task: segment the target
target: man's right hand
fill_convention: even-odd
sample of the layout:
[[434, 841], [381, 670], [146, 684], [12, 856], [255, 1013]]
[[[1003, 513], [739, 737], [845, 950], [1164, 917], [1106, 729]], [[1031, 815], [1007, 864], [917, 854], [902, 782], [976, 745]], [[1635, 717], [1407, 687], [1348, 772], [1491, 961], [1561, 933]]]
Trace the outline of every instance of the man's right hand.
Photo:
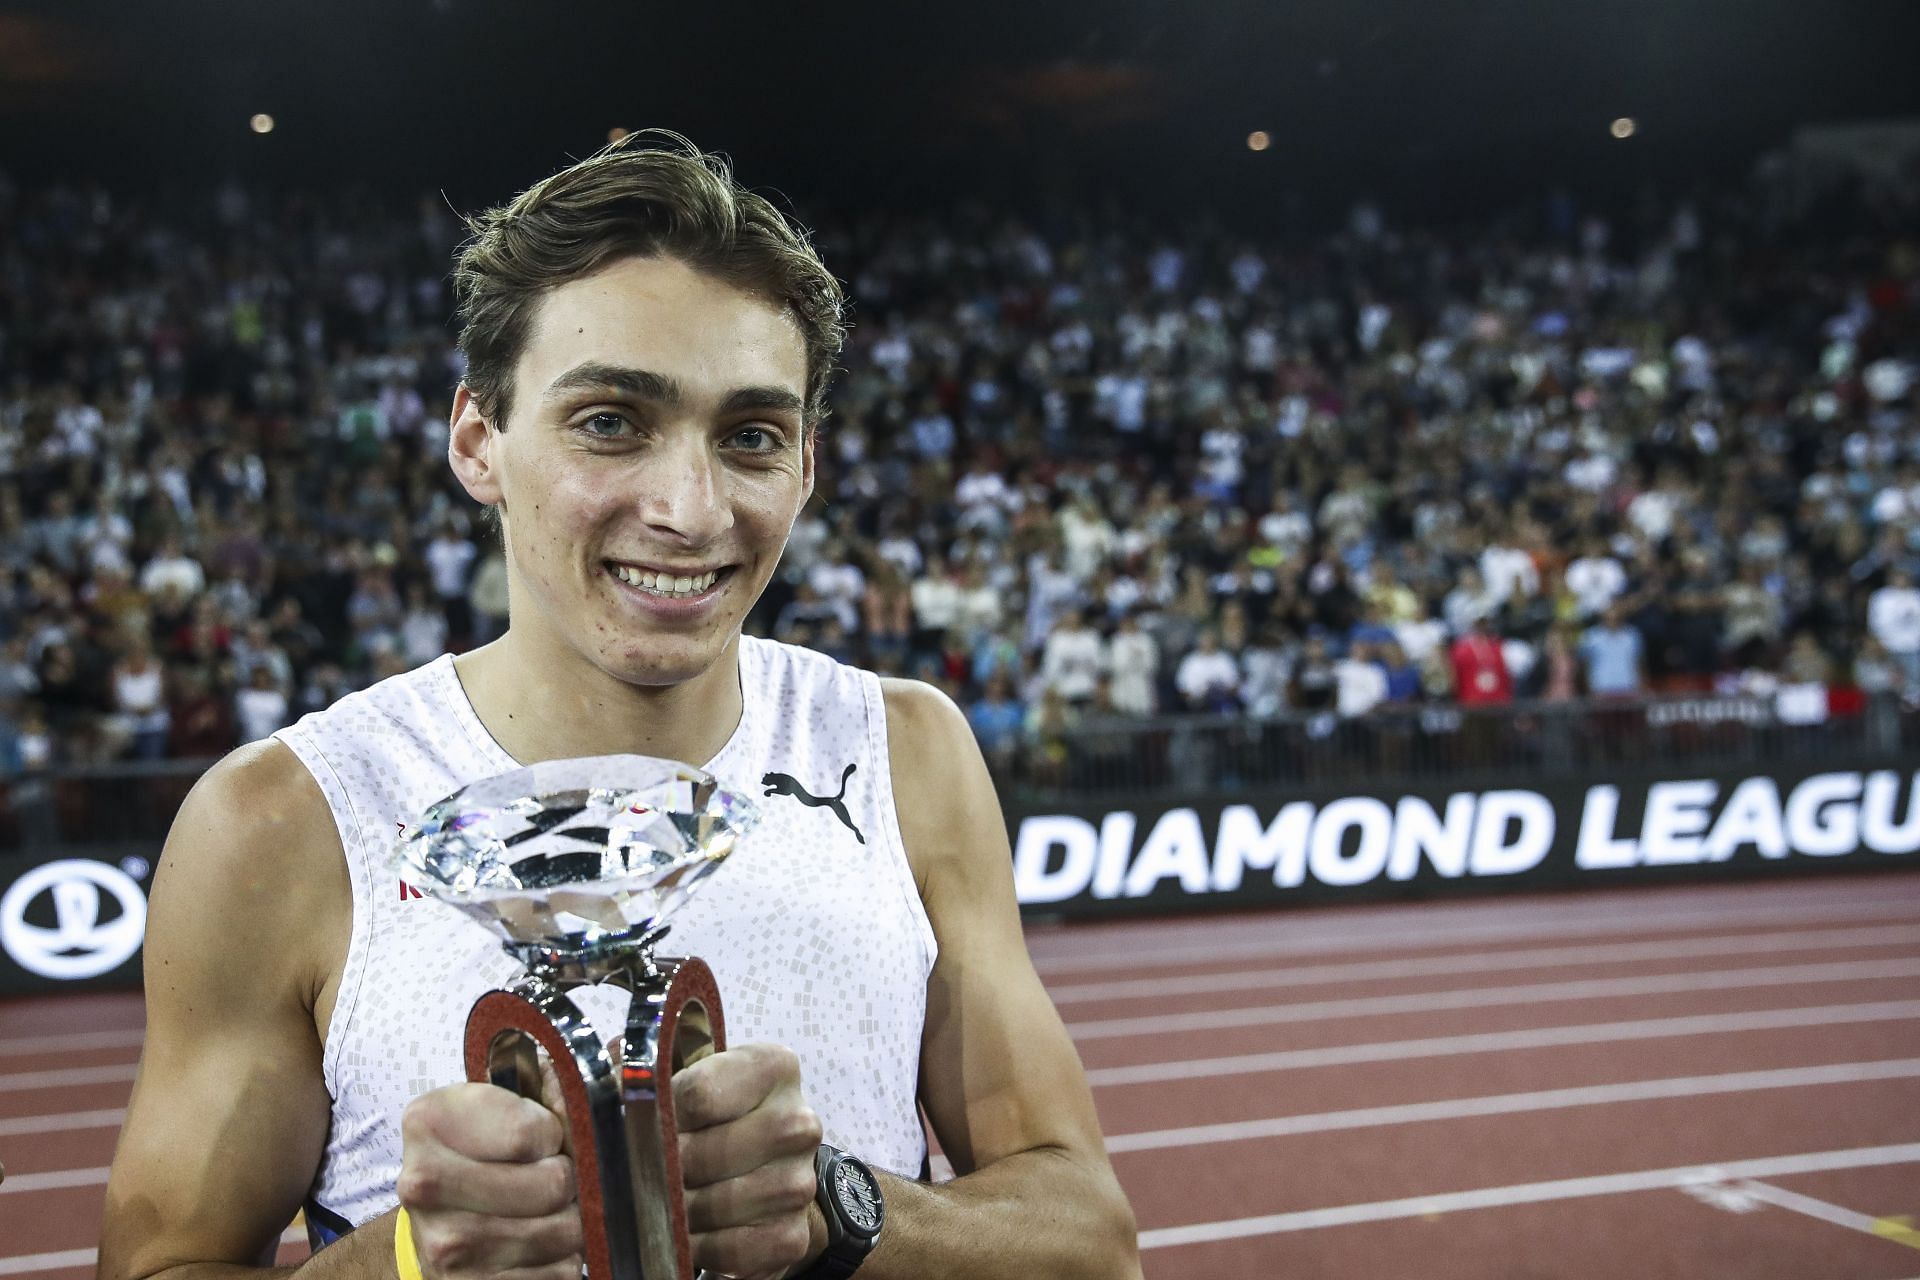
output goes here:
[[512, 1273], [515, 1280], [579, 1280], [583, 1247], [573, 1161], [565, 1151], [565, 1128], [554, 1110], [491, 1084], [461, 1083], [424, 1093], [410, 1102], [402, 1118], [403, 1156], [396, 1192], [410, 1217], [418, 1255], [427, 1280], [460, 1280]]

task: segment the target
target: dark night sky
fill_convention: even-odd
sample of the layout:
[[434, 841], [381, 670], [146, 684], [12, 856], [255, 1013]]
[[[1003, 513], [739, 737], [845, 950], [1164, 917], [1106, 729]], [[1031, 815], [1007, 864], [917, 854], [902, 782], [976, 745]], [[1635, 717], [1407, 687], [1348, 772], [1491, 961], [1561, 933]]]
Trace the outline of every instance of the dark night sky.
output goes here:
[[[734, 157], [745, 182], [786, 192], [802, 210], [868, 204], [950, 205], [967, 193], [1113, 195], [1143, 206], [1243, 212], [1294, 198], [1332, 209], [1359, 193], [1379, 193], [1393, 208], [1441, 213], [1526, 198], [1560, 181], [1599, 193], [1741, 173], [1799, 123], [1920, 115], [1920, 0], [1477, 0], [1301, 0], [1295, 3], [1038, 0], [941, 6], [901, 3], [647, 5], [586, 0], [330, 0], [302, 5], [226, 0], [65, 0], [0, 8], [0, 163], [30, 178], [57, 172], [118, 182], [240, 177], [329, 185], [356, 179], [390, 191], [444, 190], [461, 208], [498, 199], [603, 142], [609, 126], [668, 125]], [[1615, 115], [1637, 116], [1642, 132], [1623, 144], [1605, 133]], [[256, 110], [276, 116], [276, 132], [257, 138], [245, 126]], [[1243, 143], [1251, 128], [1272, 132], [1275, 147], [1256, 156]]]

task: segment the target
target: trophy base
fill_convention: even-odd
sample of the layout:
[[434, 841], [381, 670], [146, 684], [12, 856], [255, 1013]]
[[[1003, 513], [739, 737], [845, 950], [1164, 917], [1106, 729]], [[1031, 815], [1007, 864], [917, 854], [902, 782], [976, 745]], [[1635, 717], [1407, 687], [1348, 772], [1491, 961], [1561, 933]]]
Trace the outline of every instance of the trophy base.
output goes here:
[[562, 987], [534, 972], [475, 1001], [466, 1025], [465, 1060], [469, 1080], [492, 1083], [541, 1101], [540, 1048], [547, 1052], [559, 1086], [575, 1164], [586, 1255], [585, 1280], [695, 1280], [672, 1095], [673, 1072], [725, 1046], [718, 985], [703, 960], [653, 957], [644, 968], [631, 968], [614, 980], [633, 994], [624, 1035], [614, 1046], [606, 1044]]

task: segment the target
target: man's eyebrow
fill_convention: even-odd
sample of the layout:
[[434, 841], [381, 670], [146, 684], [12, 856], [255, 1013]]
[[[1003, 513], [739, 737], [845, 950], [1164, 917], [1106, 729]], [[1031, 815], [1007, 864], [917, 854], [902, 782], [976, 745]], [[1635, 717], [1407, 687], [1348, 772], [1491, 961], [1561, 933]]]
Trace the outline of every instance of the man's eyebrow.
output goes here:
[[734, 390], [723, 399], [718, 410], [724, 415], [750, 411], [803, 413], [805, 406], [803, 398], [791, 390], [775, 386], [749, 386]]
[[[637, 399], [656, 403], [667, 409], [679, 409], [687, 398], [675, 378], [648, 370], [599, 362], [585, 362], [559, 376], [546, 388], [545, 397], [548, 401], [557, 401], [579, 392], [612, 391]], [[789, 388], [768, 385], [737, 388], [726, 395], [718, 406], [722, 415], [751, 411], [803, 413], [805, 408], [804, 398]]]
[[679, 384], [671, 377], [643, 369], [597, 362], [587, 362], [576, 366], [555, 379], [546, 390], [544, 399], [554, 402], [578, 391], [616, 391], [637, 399], [657, 402], [668, 408], [679, 407], [684, 398]]

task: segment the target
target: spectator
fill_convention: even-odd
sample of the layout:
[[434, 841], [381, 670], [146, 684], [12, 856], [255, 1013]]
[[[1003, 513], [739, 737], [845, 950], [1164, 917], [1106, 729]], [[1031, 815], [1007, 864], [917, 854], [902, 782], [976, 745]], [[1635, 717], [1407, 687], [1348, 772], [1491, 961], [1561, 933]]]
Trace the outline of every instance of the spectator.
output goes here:
[[1111, 683], [1110, 694], [1114, 709], [1120, 714], [1145, 717], [1155, 714], [1158, 700], [1157, 686], [1161, 655], [1152, 636], [1141, 628], [1137, 617], [1131, 611], [1121, 614], [1115, 634], [1108, 645], [1107, 660]]
[[253, 742], [263, 740], [291, 721], [286, 693], [274, 684], [272, 673], [264, 664], [253, 669], [249, 683], [236, 693], [234, 711], [241, 742]]
[[1502, 644], [1493, 630], [1491, 617], [1484, 612], [1472, 615], [1472, 624], [1467, 633], [1455, 641], [1450, 650], [1453, 681], [1459, 703], [1464, 706], [1505, 705], [1513, 700], [1513, 686]]
[[827, 619], [839, 619], [839, 610], [835, 604], [821, 599], [813, 586], [803, 582], [796, 588], [793, 598], [781, 608], [774, 625], [774, 637], [790, 642], [799, 643], [791, 639], [804, 628], [807, 635], [814, 635]]
[[1482, 575], [1478, 569], [1470, 566], [1463, 569], [1457, 586], [1448, 593], [1443, 604], [1443, 614], [1449, 629], [1454, 635], [1463, 637], [1474, 630], [1480, 622], [1493, 616], [1500, 602], [1488, 594]]
[[1377, 648], [1375, 659], [1382, 671], [1386, 682], [1385, 701], [1391, 705], [1404, 706], [1419, 702], [1422, 692], [1420, 674], [1416, 665], [1410, 660], [1397, 640], [1389, 640]]
[[508, 578], [504, 556], [497, 548], [481, 558], [468, 590], [467, 599], [473, 621], [472, 642], [477, 645], [486, 643], [501, 634], [506, 624], [509, 601]]
[[1016, 762], [1025, 726], [1025, 710], [1014, 694], [1011, 682], [1004, 672], [996, 672], [986, 680], [983, 693], [968, 706], [967, 717], [989, 763], [997, 773], [1010, 774]]
[[36, 667], [30, 658], [28, 637], [22, 633], [8, 638], [0, 652], [0, 706], [16, 704], [37, 693], [40, 687]]
[[1590, 541], [1584, 554], [1570, 563], [1565, 570], [1565, 585], [1577, 602], [1580, 620], [1585, 621], [1600, 617], [1627, 589], [1628, 579], [1625, 569], [1608, 549], [1603, 539], [1595, 538]]
[[878, 559], [870, 574], [862, 605], [863, 632], [867, 650], [876, 665], [885, 665], [894, 672], [902, 669], [915, 630], [910, 590], [899, 566], [892, 560], [883, 557]]
[[909, 589], [915, 632], [915, 647], [923, 651], [932, 649], [947, 632], [960, 622], [960, 615], [966, 592], [954, 578], [944, 557], [937, 555], [930, 557], [923, 575], [914, 580]]
[[1301, 712], [1317, 713], [1334, 709], [1337, 695], [1338, 681], [1333, 661], [1328, 652], [1324, 633], [1317, 630], [1309, 633], [1300, 658], [1294, 668], [1291, 689], [1292, 706]]
[[1886, 583], [1872, 593], [1868, 600], [1868, 629], [1902, 673], [1902, 689], [1910, 698], [1920, 691], [1920, 589], [1916, 589], [1912, 575], [1903, 568], [1896, 568], [1889, 573]]
[[262, 621], [248, 623], [234, 640], [230, 648], [235, 682], [243, 687], [250, 684], [253, 669], [259, 665], [267, 668], [275, 684], [284, 687], [291, 683], [293, 674], [291, 661], [275, 641], [268, 624]]
[[1762, 665], [1781, 637], [1784, 623], [1784, 611], [1780, 602], [1763, 582], [1757, 565], [1743, 564], [1734, 580], [1722, 590], [1723, 625], [1722, 642], [1734, 665], [1745, 669]]
[[1235, 657], [1219, 648], [1217, 633], [1210, 627], [1201, 631], [1196, 648], [1180, 661], [1174, 684], [1190, 710], [1207, 712], [1225, 712], [1239, 709], [1240, 672]]
[[169, 707], [170, 731], [168, 754], [172, 757], [207, 760], [223, 755], [237, 744], [237, 727], [230, 701], [215, 687], [212, 670], [201, 664], [174, 665], [174, 688]]
[[1637, 695], [1644, 690], [1644, 645], [1639, 631], [1625, 621], [1621, 609], [1611, 605], [1603, 614], [1600, 622], [1589, 628], [1581, 637], [1579, 652], [1584, 665], [1584, 680], [1588, 692], [1595, 697], [1616, 697]]
[[1023, 728], [1023, 750], [1030, 778], [1041, 787], [1058, 787], [1065, 781], [1071, 748], [1071, 735], [1078, 715], [1055, 687], [1044, 687], [1038, 699], [1030, 702]]
[[472, 542], [460, 534], [458, 525], [451, 519], [443, 521], [434, 540], [426, 547], [424, 555], [434, 594], [445, 617], [450, 643], [459, 646], [471, 644], [473, 636], [472, 612], [469, 596], [474, 563], [478, 557], [478, 550]]
[[[399, 650], [408, 666], [422, 665], [449, 651], [450, 628], [444, 602], [429, 601], [426, 589], [418, 583], [409, 586], [406, 593], [407, 607], [398, 631]], [[276, 687], [285, 687], [285, 677], [275, 680]]]
[[1268, 619], [1257, 626], [1253, 639], [1237, 654], [1242, 673], [1241, 700], [1248, 714], [1257, 719], [1272, 719], [1282, 714], [1288, 707], [1288, 692], [1297, 652], [1281, 623]]
[[158, 759], [165, 755], [171, 720], [167, 704], [163, 669], [152, 653], [150, 644], [144, 634], [135, 633], [124, 655], [115, 663], [112, 674], [115, 737], [126, 744], [135, 758], [145, 760]]
[[1351, 646], [1345, 656], [1334, 664], [1336, 687], [1336, 711], [1342, 719], [1357, 719], [1365, 717], [1389, 698], [1389, 687], [1386, 672], [1378, 660], [1374, 644], [1363, 642]]
[[1536, 664], [1531, 679], [1529, 696], [1549, 702], [1569, 702], [1581, 697], [1581, 656], [1566, 624], [1556, 624], [1546, 635], [1540, 659]]
[[1077, 706], [1090, 700], [1107, 665], [1106, 644], [1099, 632], [1087, 624], [1084, 611], [1076, 607], [1069, 607], [1047, 637], [1042, 657], [1042, 675], [1047, 687], [1058, 691], [1066, 701]]
[[1783, 680], [1788, 683], [1810, 685], [1827, 685], [1832, 681], [1833, 667], [1831, 659], [1821, 648], [1815, 636], [1806, 630], [1794, 634], [1781, 669]]
[[204, 589], [206, 583], [205, 574], [198, 562], [184, 553], [177, 537], [168, 536], [142, 570], [139, 579], [140, 589], [150, 597], [159, 596], [170, 588], [184, 598], [191, 599]]
[[974, 561], [961, 570], [961, 584], [954, 623], [961, 631], [977, 640], [984, 635], [1000, 630], [1005, 614], [1001, 594], [988, 581], [985, 567]]

